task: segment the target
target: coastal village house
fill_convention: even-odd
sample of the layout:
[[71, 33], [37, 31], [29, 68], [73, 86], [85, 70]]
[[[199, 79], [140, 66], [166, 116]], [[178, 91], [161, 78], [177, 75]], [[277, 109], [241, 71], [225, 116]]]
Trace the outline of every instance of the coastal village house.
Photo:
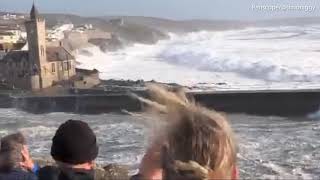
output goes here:
[[27, 39], [29, 50], [27, 51], [9, 51], [0, 62], [0, 81], [7, 83], [11, 87], [28, 90], [37, 90], [50, 87], [61, 81], [70, 79], [76, 74], [75, 67], [75, 57], [61, 45], [56, 47], [46, 47], [46, 34], [45, 19], [40, 16], [34, 4], [30, 13], [30, 19], [25, 22], [25, 25], [27, 33]]
[[14, 32], [1, 32], [0, 30], [0, 44], [9, 43], [17, 43], [19, 40], [20, 36], [17, 36], [19, 35], [12, 33]]
[[2, 55], [11, 50], [15, 50], [20, 49], [25, 45], [25, 41], [23, 38], [23, 34], [21, 30], [19, 25], [7, 24], [0, 24], [0, 60], [4, 59]]

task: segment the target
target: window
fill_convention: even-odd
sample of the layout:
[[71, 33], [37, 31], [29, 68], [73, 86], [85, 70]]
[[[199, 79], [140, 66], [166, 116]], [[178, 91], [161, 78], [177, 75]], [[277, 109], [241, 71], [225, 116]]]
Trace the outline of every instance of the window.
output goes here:
[[43, 45], [41, 45], [40, 52], [42, 56], [44, 56], [44, 52], [45, 53]]
[[68, 65], [69, 63], [68, 62], [64, 62], [64, 70], [67, 71], [68, 69]]
[[59, 64], [59, 71], [63, 71], [63, 62], [62, 62], [60, 63]]
[[71, 70], [71, 62], [68, 62], [68, 70]]
[[51, 65], [52, 67], [52, 71], [53, 73], [56, 72], [56, 68], [55, 63], [52, 63]]

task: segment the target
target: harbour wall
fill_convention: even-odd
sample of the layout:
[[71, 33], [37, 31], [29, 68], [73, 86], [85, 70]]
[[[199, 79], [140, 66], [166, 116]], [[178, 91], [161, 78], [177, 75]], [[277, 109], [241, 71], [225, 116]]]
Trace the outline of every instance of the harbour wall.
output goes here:
[[[318, 111], [320, 106], [320, 90], [301, 90], [297, 91], [239, 91], [217, 92], [198, 92], [188, 93], [189, 96], [194, 98], [196, 102], [205, 106], [211, 108], [228, 113], [241, 113], [257, 115], [297, 116], [303, 116]], [[61, 96], [39, 96], [17, 97], [11, 97], [11, 103], [7, 103], [7, 105], [23, 110], [34, 113], [63, 112], [67, 112], [89, 114], [95, 114], [113, 112], [138, 112], [143, 110], [145, 105], [136, 99], [125, 93], [99, 93], [93, 91], [92, 94], [87, 92], [85, 93], [73, 94]], [[141, 96], [148, 97], [147, 92], [138, 92]]]
[[13, 100], [11, 96], [7, 94], [0, 94], [0, 108], [10, 108], [14, 106], [13, 104]]

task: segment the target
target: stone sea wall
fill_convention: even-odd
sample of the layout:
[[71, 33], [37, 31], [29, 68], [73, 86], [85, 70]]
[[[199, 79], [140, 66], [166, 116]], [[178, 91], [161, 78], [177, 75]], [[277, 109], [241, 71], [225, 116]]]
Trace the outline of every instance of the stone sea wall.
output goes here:
[[0, 108], [9, 108], [13, 106], [13, 99], [7, 94], [0, 94]]
[[[300, 116], [303, 116], [318, 111], [320, 106], [320, 90], [294, 90], [292, 91], [235, 91], [229, 92], [205, 92], [189, 93], [189, 96], [193, 97], [197, 103], [199, 103], [211, 108], [228, 113], [242, 113], [258, 115]], [[138, 112], [144, 110], [144, 104], [133, 98], [128, 94], [124, 92], [120, 93], [106, 93], [102, 91], [94, 91], [82, 93], [59, 96], [39, 96], [17, 97], [11, 98], [12, 106], [20, 109], [34, 113], [61, 112], [70, 112], [77, 113], [94, 114], [112, 112]], [[147, 92], [141, 91], [143, 92], [137, 92], [142, 96], [148, 97]]]

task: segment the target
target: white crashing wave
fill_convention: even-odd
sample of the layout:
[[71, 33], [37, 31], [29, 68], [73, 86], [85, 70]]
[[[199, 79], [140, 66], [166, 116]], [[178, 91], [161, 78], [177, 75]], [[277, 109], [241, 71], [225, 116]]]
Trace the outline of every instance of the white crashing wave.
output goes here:
[[163, 40], [154, 45], [147, 45], [139, 44], [114, 52], [103, 53], [96, 47], [85, 49], [94, 55], [89, 57], [85, 54], [78, 54], [77, 60], [82, 63], [81, 68], [96, 68], [102, 72], [102, 78], [107, 79], [113, 78], [118, 79], [135, 79], [156, 80], [164, 82], [175, 82], [187, 85], [201, 83], [211, 83], [224, 82], [232, 85], [251, 84], [284, 84], [295, 83], [300, 85], [302, 81], [306, 84], [315, 84], [320, 82], [320, 45], [319, 41], [320, 37], [320, 26], [313, 26], [304, 27], [284, 27], [262, 28], [249, 28], [242, 30], [211, 32], [204, 31], [183, 35], [171, 34], [170, 40]]
[[58, 25], [54, 27], [50, 30], [48, 30], [48, 36], [51, 40], [52, 39], [60, 40], [64, 38], [64, 32], [69, 31], [71, 31], [74, 27], [74, 25], [72, 24], [65, 24], [61, 25]]

